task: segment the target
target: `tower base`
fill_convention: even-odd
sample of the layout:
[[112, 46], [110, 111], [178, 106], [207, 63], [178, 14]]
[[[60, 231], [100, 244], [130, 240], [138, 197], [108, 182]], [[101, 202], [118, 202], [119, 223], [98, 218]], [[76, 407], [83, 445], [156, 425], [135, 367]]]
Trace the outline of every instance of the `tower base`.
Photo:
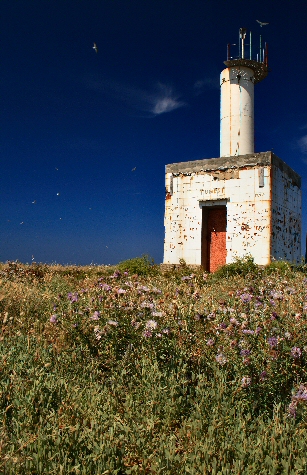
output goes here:
[[294, 263], [301, 262], [301, 177], [271, 151], [233, 157], [223, 157], [170, 164], [166, 166], [165, 235], [163, 264], [179, 264], [182, 258], [188, 265], [201, 265], [206, 271], [213, 272], [221, 266], [248, 255], [252, 256], [257, 265], [267, 265], [273, 260], [284, 260]]

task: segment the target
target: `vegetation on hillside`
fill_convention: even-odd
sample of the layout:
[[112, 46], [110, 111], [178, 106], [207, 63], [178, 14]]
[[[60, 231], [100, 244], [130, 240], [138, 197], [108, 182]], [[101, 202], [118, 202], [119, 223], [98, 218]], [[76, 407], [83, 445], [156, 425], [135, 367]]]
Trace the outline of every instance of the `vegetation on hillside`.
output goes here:
[[1, 420], [0, 435], [0, 474], [134, 474], [307, 474], [307, 282], [305, 266], [296, 268], [286, 263], [274, 263], [266, 268], [259, 268], [250, 257], [224, 267], [212, 275], [196, 272], [184, 264], [163, 274], [147, 255], [121, 263], [117, 266], [49, 266], [41, 264], [22, 265], [18, 262], [0, 263], [0, 316], [1, 328], [0, 365], [1, 370], [0, 389]]

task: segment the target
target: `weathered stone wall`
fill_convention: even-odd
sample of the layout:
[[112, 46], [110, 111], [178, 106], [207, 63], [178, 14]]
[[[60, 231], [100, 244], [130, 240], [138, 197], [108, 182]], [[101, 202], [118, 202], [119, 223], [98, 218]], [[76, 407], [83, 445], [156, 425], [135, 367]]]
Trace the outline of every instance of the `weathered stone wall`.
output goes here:
[[280, 160], [275, 157], [272, 166], [273, 185], [272, 192], [272, 231], [271, 254], [273, 258], [285, 260], [290, 262], [299, 263], [301, 259], [301, 193], [300, 182], [288, 167]]
[[[166, 190], [164, 264], [178, 264], [180, 259], [184, 259], [188, 265], [200, 265], [202, 261], [202, 207], [227, 206], [226, 259], [227, 264], [236, 258], [251, 254], [258, 265], [266, 265], [271, 261], [271, 257], [289, 259], [290, 254], [285, 252], [286, 247], [280, 248], [274, 240], [279, 224], [271, 213], [278, 213], [278, 206], [283, 208], [283, 214], [289, 224], [283, 231], [287, 249], [295, 244], [295, 260], [300, 252], [300, 222], [301, 218], [300, 191], [300, 177], [289, 167], [271, 152], [234, 157], [225, 157], [172, 164], [166, 166]], [[282, 180], [290, 184], [287, 202], [283, 198], [284, 191], [277, 191]], [[272, 178], [273, 176], [279, 184], [273, 185]], [[293, 234], [293, 225], [295, 223], [295, 234]], [[272, 174], [272, 167], [276, 170]]]

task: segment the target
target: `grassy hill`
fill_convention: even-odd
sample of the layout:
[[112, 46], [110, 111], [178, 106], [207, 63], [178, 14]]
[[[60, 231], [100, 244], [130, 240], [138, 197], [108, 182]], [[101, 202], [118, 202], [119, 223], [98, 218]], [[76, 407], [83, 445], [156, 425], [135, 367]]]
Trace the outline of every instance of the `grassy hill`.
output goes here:
[[144, 257], [124, 262], [115, 267], [95, 266], [83, 267], [71, 266], [23, 265], [17, 262], [0, 264], [0, 312], [1, 334], [0, 357], [1, 381], [0, 474], [164, 474], [307, 474], [307, 283], [305, 266], [294, 268], [283, 262], [274, 263], [265, 269], [257, 267], [249, 258], [224, 267], [212, 275], [195, 272], [184, 264], [165, 273]]

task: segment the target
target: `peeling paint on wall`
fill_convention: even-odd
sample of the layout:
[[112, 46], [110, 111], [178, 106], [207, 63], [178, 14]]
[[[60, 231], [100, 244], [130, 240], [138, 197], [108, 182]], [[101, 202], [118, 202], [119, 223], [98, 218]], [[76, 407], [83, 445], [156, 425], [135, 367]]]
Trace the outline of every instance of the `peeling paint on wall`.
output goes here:
[[[272, 258], [299, 262], [301, 258], [301, 187], [300, 177], [289, 167], [271, 152], [235, 157], [225, 157], [166, 165], [165, 237], [164, 264], [178, 264], [181, 258], [191, 265], [201, 265], [204, 227], [202, 208], [206, 206], [217, 206], [221, 204], [227, 205], [226, 262], [230, 263], [237, 257], [242, 257], [248, 253], [252, 255], [256, 263], [262, 265], [268, 264]], [[172, 194], [170, 185], [172, 182]]]

